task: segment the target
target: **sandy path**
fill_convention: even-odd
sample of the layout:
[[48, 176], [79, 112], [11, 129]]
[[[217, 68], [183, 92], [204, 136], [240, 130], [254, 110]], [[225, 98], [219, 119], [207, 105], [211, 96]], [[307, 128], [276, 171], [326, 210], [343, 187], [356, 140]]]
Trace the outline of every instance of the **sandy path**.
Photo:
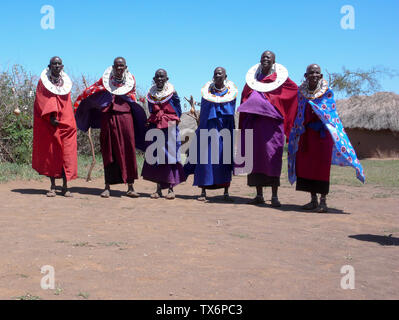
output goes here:
[[[192, 179], [176, 188], [177, 199], [172, 201], [164, 199], [153, 200], [148, 197], [154, 189], [154, 184], [139, 180], [135, 185], [142, 198], [131, 199], [124, 196], [125, 186], [117, 185], [111, 198], [103, 199], [98, 196], [103, 185], [101, 178], [89, 184], [81, 179], [70, 182], [74, 199], [61, 197], [47, 198], [43, 195], [48, 185], [47, 181], [23, 181], [0, 184], [0, 299], [11, 299], [28, 294], [46, 299], [183, 299], [399, 299], [399, 201], [398, 190], [388, 191], [369, 186], [357, 187], [332, 186], [328, 203], [332, 210], [328, 215], [301, 211], [299, 206], [307, 202], [309, 196], [285, 185], [280, 190], [280, 200], [284, 205], [280, 210], [271, 208], [268, 203], [263, 206], [251, 206], [244, 203], [254, 195], [254, 190], [246, 186], [246, 178], [234, 177], [230, 194], [235, 198], [235, 203], [223, 203], [219, 196], [204, 204], [194, 199], [199, 190], [191, 186]], [[42, 275], [39, 268], [48, 264], [55, 268], [55, 281], [57, 290], [43, 290], [40, 286]], [[355, 290], [343, 290], [340, 285], [342, 275], [339, 271], [344, 264], [355, 268]], [[222, 190], [209, 192], [210, 195], [220, 195]], [[266, 190], [265, 197], [270, 199], [270, 190]]]

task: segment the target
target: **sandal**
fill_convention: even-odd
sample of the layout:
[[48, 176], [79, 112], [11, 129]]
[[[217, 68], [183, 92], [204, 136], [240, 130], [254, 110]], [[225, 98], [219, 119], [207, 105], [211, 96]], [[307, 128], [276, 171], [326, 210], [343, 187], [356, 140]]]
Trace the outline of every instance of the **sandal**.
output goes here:
[[70, 191], [69, 192], [67, 188], [63, 187], [62, 190], [61, 195], [65, 197], [73, 197], [72, 193]]
[[258, 196], [258, 195], [253, 199], [252, 199], [246, 203], [255, 205], [259, 204], [264, 204], [265, 202], [264, 198], [262, 197], [264, 196]]
[[278, 201], [278, 197], [272, 197], [271, 200], [271, 206], [274, 207], [281, 207], [281, 204], [279, 200]]
[[126, 192], [126, 196], [133, 198], [137, 198], [140, 197], [139, 193], [133, 190], [129, 190]]
[[162, 195], [162, 194], [158, 192], [155, 192], [149, 196], [151, 197], [149, 198], [154, 199], [158, 199], [163, 196]]
[[317, 208], [317, 212], [320, 213], [326, 213], [328, 212], [328, 208], [325, 202], [320, 202], [319, 206]]
[[224, 194], [223, 196], [223, 200], [226, 202], [234, 202], [234, 199], [229, 196], [229, 194]]
[[55, 189], [49, 189], [51, 190], [47, 192], [46, 195], [48, 197], [55, 197], [56, 195]]
[[110, 190], [108, 189], [106, 189], [99, 195], [103, 198], [109, 198], [110, 196]]
[[175, 199], [175, 195], [174, 192], [169, 192], [166, 196], [165, 198], [169, 200], [171, 200]]
[[313, 210], [317, 208], [318, 208], [318, 202], [316, 201], [312, 201], [302, 206], [302, 209], [307, 210]]

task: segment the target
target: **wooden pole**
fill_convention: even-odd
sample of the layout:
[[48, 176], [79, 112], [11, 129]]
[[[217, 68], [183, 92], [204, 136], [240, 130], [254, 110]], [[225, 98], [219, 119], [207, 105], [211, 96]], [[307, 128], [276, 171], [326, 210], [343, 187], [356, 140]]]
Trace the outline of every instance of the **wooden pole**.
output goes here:
[[[94, 167], [96, 163], [94, 146], [91, 134], [91, 127], [89, 127], [88, 132], [88, 136], [91, 149], [92, 157], [92, 162], [89, 169], [86, 180], [87, 182], [91, 182], [91, 174]], [[87, 89], [88, 87], [88, 85], [84, 76], [82, 74], [82, 79], [84, 84]]]
[[187, 99], [185, 96], [184, 98], [191, 106], [190, 113], [189, 115], [196, 120], [197, 126], [199, 125], [199, 116], [195, 109], [195, 106], [196, 102], [195, 102], [193, 97], [191, 94], [190, 99]]

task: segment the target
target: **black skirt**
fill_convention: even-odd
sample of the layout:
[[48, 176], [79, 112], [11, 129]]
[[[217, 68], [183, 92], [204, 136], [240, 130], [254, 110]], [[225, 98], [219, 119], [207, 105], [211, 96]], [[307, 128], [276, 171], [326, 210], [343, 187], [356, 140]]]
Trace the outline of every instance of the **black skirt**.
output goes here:
[[256, 186], [254, 187], [261, 186], [265, 187], [270, 186], [280, 186], [280, 177], [272, 177], [265, 174], [259, 173], [252, 173], [247, 175], [247, 185], [250, 186]]
[[303, 191], [312, 193], [327, 194], [329, 193], [329, 181], [325, 181], [308, 179], [297, 177], [296, 190], [299, 191]]

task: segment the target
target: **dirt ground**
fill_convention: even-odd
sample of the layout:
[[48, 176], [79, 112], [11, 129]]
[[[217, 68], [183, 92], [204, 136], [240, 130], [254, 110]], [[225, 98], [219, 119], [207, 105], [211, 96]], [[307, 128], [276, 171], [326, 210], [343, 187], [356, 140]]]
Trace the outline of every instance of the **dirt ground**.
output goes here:
[[[98, 196], [103, 186], [101, 178], [89, 183], [81, 179], [70, 182], [73, 198], [43, 196], [50, 184], [46, 181], [19, 181], [0, 184], [0, 299], [34, 298], [51, 299], [399, 299], [399, 190], [388, 190], [370, 186], [352, 187], [332, 185], [328, 203], [331, 211], [327, 214], [301, 211], [300, 206], [308, 201], [308, 195], [285, 184], [280, 190], [280, 199], [283, 205], [280, 209], [270, 208], [270, 201], [261, 206], [248, 205], [245, 201], [254, 196], [254, 190], [246, 185], [246, 177], [234, 177], [230, 191], [235, 203], [224, 203], [220, 197], [222, 190], [211, 191], [208, 203], [196, 201], [199, 189], [192, 187], [192, 178], [175, 189], [177, 196], [176, 200], [150, 199], [149, 194], [154, 191], [154, 184], [142, 180], [136, 181], [135, 188], [143, 196], [135, 200], [124, 196], [126, 186], [118, 185], [113, 188], [111, 199], [103, 199]], [[55, 268], [55, 290], [42, 290], [40, 284], [43, 275], [40, 268], [49, 264]], [[341, 289], [341, 267], [345, 265], [353, 266], [355, 273], [355, 290]], [[270, 200], [270, 189], [265, 189], [265, 198]]]

